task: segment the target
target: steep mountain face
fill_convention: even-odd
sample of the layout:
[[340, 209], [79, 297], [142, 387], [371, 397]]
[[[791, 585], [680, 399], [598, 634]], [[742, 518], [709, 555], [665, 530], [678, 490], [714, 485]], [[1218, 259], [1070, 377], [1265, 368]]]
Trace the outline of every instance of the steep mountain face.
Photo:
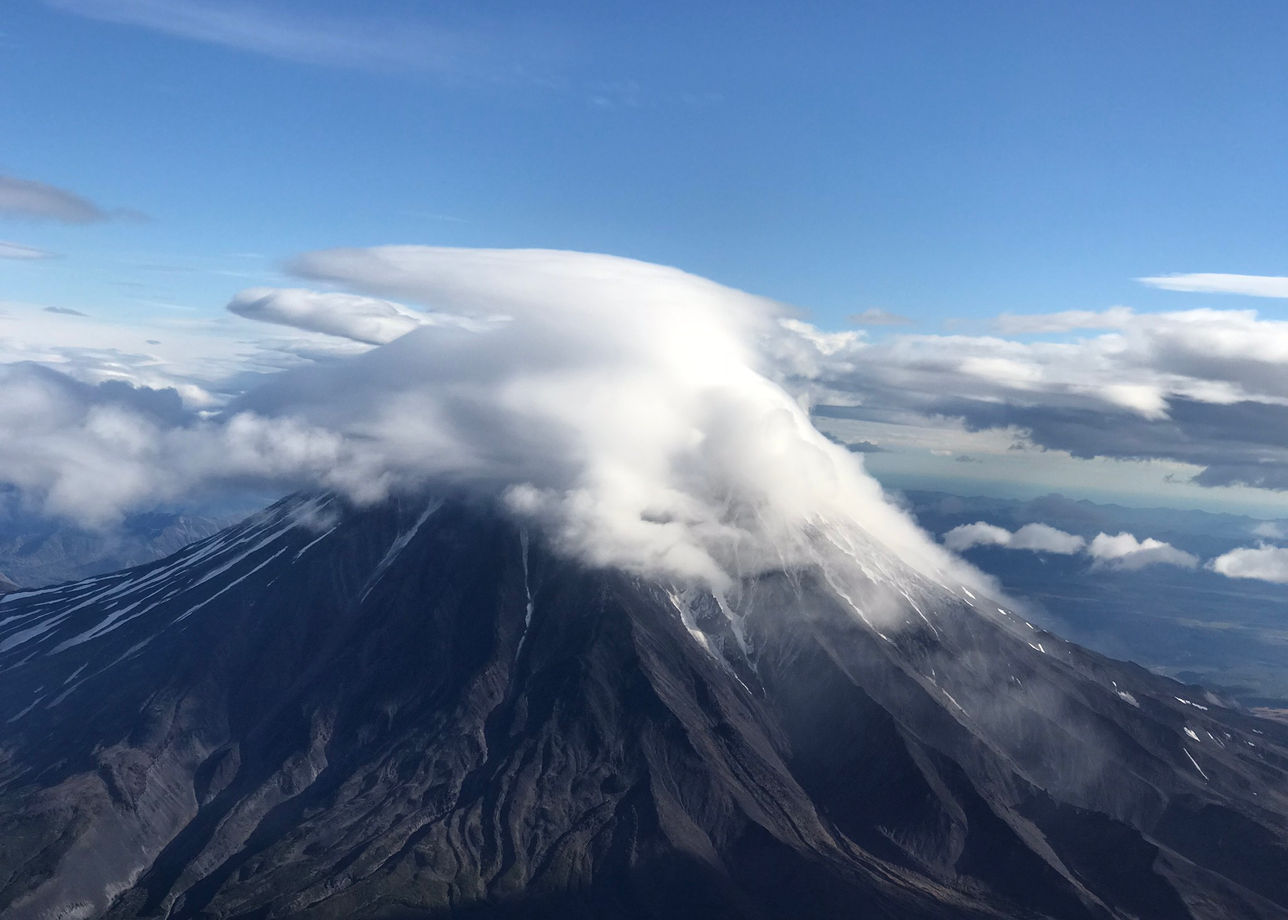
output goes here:
[[0, 574], [0, 595], [13, 592], [19, 590], [19, 585], [3, 575], [4, 574]]
[[463, 501], [400, 503], [354, 512], [329, 499], [292, 499], [160, 562], [79, 583], [0, 598], [0, 911], [8, 918], [813, 917], [1288, 918], [1288, 727], [1253, 718], [1213, 696], [1067, 644], [961, 586], [929, 583], [881, 559], [842, 574], [824, 564], [761, 576], [724, 598], [576, 565], [489, 508]]

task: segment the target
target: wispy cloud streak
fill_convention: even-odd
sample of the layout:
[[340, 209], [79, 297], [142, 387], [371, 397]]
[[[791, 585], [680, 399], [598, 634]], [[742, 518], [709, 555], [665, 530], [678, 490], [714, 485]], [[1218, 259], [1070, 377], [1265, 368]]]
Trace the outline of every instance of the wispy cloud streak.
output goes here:
[[35, 261], [53, 258], [54, 254], [44, 250], [18, 243], [0, 240], [0, 259], [7, 259], [19, 261]]
[[471, 52], [468, 36], [438, 28], [395, 26], [378, 20], [311, 15], [307, 18], [289, 14], [270, 4], [197, 0], [45, 0], [51, 7], [97, 20], [144, 28], [181, 38], [290, 61], [321, 65], [373, 69], [402, 68], [445, 71], [457, 67]]
[[1288, 298], [1288, 277], [1213, 273], [1187, 273], [1137, 278], [1139, 282], [1148, 286], [1171, 291], [1183, 292], [1239, 295], [1272, 298]]

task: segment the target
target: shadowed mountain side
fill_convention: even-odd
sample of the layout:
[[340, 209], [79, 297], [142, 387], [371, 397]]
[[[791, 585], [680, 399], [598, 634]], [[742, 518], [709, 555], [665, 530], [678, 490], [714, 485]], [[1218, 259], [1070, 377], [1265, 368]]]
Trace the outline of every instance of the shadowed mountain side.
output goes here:
[[863, 621], [813, 568], [759, 577], [728, 600], [571, 563], [484, 506], [462, 502], [396, 503], [357, 513], [330, 499], [292, 499], [159, 563], [0, 602], [0, 906], [6, 916], [215, 917], [1150, 917], [1288, 917], [1288, 732], [1185, 687], [1066, 644], [965, 591], [942, 587], [917, 625], [884, 634]]

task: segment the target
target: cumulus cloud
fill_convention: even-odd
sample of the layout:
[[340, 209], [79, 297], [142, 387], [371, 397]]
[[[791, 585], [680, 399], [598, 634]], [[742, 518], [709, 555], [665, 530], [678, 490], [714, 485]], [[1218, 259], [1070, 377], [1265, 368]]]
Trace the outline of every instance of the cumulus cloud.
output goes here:
[[66, 223], [88, 223], [109, 219], [110, 214], [91, 201], [71, 191], [36, 181], [0, 174], [0, 215], [54, 220]]
[[1102, 532], [1091, 541], [1087, 551], [1098, 563], [1109, 567], [1126, 570], [1136, 570], [1150, 565], [1163, 564], [1194, 569], [1200, 561], [1193, 555], [1178, 549], [1168, 543], [1152, 538], [1138, 540], [1134, 535], [1125, 532], [1112, 536]]
[[96, 524], [117, 516], [122, 508], [144, 500], [153, 478], [149, 463], [133, 464], [130, 455], [150, 448], [156, 433], [182, 424], [185, 415], [178, 392], [137, 388], [119, 382], [90, 386], [43, 367], [27, 363], [0, 366], [0, 431], [22, 433], [19, 437], [0, 438], [0, 477], [29, 494], [41, 496], [47, 510]]
[[971, 524], [961, 525], [952, 529], [943, 535], [943, 542], [950, 549], [960, 552], [979, 545], [1009, 546], [1013, 534], [1005, 528], [980, 521]]
[[1034, 551], [1069, 555], [1077, 552], [1084, 546], [1085, 542], [1082, 537], [1076, 536], [1042, 523], [1030, 523], [1019, 528], [1014, 534], [1010, 546], [1015, 549], [1025, 549]]
[[[3, 428], [32, 434], [0, 459], [0, 478], [14, 480], [59, 512], [107, 517], [134, 501], [218, 481], [295, 482], [337, 489], [360, 502], [394, 490], [448, 484], [483, 492], [551, 531], [559, 545], [593, 563], [725, 587], [753, 570], [819, 562], [832, 574], [856, 569], [827, 563], [841, 555], [868, 571], [916, 571], [925, 579], [985, 580], [930, 540], [903, 512], [889, 504], [856, 455], [819, 434], [796, 399], [771, 379], [771, 341], [782, 338], [779, 305], [676, 270], [607, 256], [560, 252], [387, 247], [310, 253], [294, 262], [297, 274], [345, 288], [359, 297], [410, 303], [458, 321], [423, 324], [363, 354], [276, 374], [233, 401], [216, 417], [161, 418], [99, 392], [61, 388], [42, 378], [12, 379]], [[273, 293], [258, 310], [317, 329], [322, 316], [346, 335], [370, 303], [296, 294], [284, 300]], [[109, 488], [94, 489], [109, 459], [116, 472]]]
[[382, 494], [381, 470], [371, 466], [337, 434], [312, 427], [290, 418], [264, 418], [247, 411], [212, 421], [187, 408], [177, 389], [139, 387], [117, 380], [90, 385], [36, 364], [0, 365], [0, 431], [21, 431], [22, 437], [0, 439], [0, 480], [21, 490], [25, 501], [44, 513], [62, 516], [88, 527], [111, 526], [127, 512], [175, 499], [189, 499], [202, 488], [224, 485], [294, 485], [307, 482], [344, 491], [360, 500]]
[[943, 535], [943, 544], [952, 551], [961, 552], [977, 546], [996, 546], [1010, 549], [1066, 555], [1085, 553], [1093, 560], [1093, 565], [1131, 571], [1159, 563], [1194, 569], [1199, 563], [1198, 558], [1167, 543], [1153, 538], [1138, 539], [1130, 533], [1109, 534], [1099, 533], [1089, 544], [1083, 537], [1068, 533], [1043, 523], [1029, 523], [1014, 531], [981, 521], [954, 527]]
[[1288, 548], [1263, 545], [1255, 548], [1249, 547], [1237, 548], [1215, 558], [1209, 563], [1209, 567], [1215, 571], [1230, 578], [1253, 579], [1283, 584], [1288, 584]]
[[[1101, 532], [1089, 543], [1083, 538], [1040, 523], [1030, 523], [1014, 531], [982, 521], [953, 527], [942, 536], [943, 545], [955, 552], [963, 552], [975, 547], [986, 546], [1067, 555], [1084, 553], [1093, 560], [1093, 566], [1128, 571], [1136, 571], [1151, 565], [1170, 565], [1188, 569], [1199, 566], [1199, 558], [1156, 538], [1139, 539], [1133, 534], [1124, 532], [1116, 535]], [[1205, 568], [1231, 578], [1255, 579], [1288, 584], [1288, 548], [1263, 545], [1256, 547], [1236, 548], [1207, 562]], [[1281, 535], [1276, 527], [1257, 528], [1264, 537]]]
[[944, 534], [943, 539], [945, 546], [955, 551], [963, 551], [975, 546], [992, 545], [1020, 550], [1067, 555], [1079, 553], [1087, 543], [1082, 537], [1065, 532], [1044, 523], [1029, 523], [1012, 532], [1007, 529], [981, 521], [956, 527]]
[[1172, 291], [1239, 295], [1276, 298], [1288, 298], [1288, 277], [1211, 273], [1181, 273], [1158, 276], [1143, 277], [1136, 279], [1141, 283], [1149, 286]]
[[53, 253], [26, 245], [0, 240], [0, 259], [6, 259], [22, 261], [31, 261], [49, 259], [54, 257]]

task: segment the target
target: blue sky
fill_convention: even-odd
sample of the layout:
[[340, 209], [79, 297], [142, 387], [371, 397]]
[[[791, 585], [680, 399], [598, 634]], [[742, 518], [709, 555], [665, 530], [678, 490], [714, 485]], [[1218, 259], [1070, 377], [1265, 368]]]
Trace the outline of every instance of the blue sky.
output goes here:
[[[1277, 3], [833, 3], [795, 11], [782, 4], [542, 4], [516, 16], [512, 3], [200, 4], [186, 35], [164, 4], [131, 0], [14, 1], [3, 18], [0, 168], [77, 192], [106, 208], [136, 209], [152, 219], [70, 227], [5, 223], [2, 237], [59, 253], [58, 264], [2, 264], [6, 297], [135, 312], [160, 302], [218, 310], [234, 287], [213, 271], [255, 273], [296, 252], [328, 246], [407, 242], [478, 246], [538, 246], [608, 252], [674, 265], [807, 308], [819, 324], [839, 329], [847, 314], [876, 306], [926, 322], [1128, 304], [1145, 309], [1175, 307], [1185, 296], [1143, 289], [1136, 276], [1191, 271], [1274, 274], [1281, 270], [1288, 183], [1282, 182], [1288, 98], [1282, 91], [1288, 9]], [[285, 35], [278, 44], [228, 37], [239, 18]], [[328, 42], [354, 36], [367, 43], [342, 52]], [[216, 32], [216, 10], [233, 25]]]
[[[0, 353], [80, 368], [91, 382], [115, 375], [156, 386], [172, 378], [142, 374], [202, 354], [183, 398], [202, 406], [213, 378], [245, 370], [248, 324], [224, 308], [245, 287], [299, 285], [283, 267], [299, 252], [400, 243], [461, 247], [536, 247], [609, 253], [669, 265], [799, 307], [817, 330], [857, 332], [827, 346], [816, 398], [867, 407], [834, 427], [836, 436], [871, 448], [868, 467], [885, 476], [971, 483], [970, 489], [1065, 489], [1156, 502], [1288, 512], [1288, 445], [1258, 432], [1280, 430], [1288, 343], [1283, 164], [1288, 161], [1288, 7], [1281, 3], [923, 2], [784, 4], [372, 3], [169, 0], [10, 0], [0, 25], [0, 201], [0, 320]], [[858, 329], [846, 318], [865, 312], [908, 320]], [[36, 183], [45, 203], [34, 211], [3, 197], [29, 193]], [[1216, 273], [1146, 285], [1141, 277]]]

